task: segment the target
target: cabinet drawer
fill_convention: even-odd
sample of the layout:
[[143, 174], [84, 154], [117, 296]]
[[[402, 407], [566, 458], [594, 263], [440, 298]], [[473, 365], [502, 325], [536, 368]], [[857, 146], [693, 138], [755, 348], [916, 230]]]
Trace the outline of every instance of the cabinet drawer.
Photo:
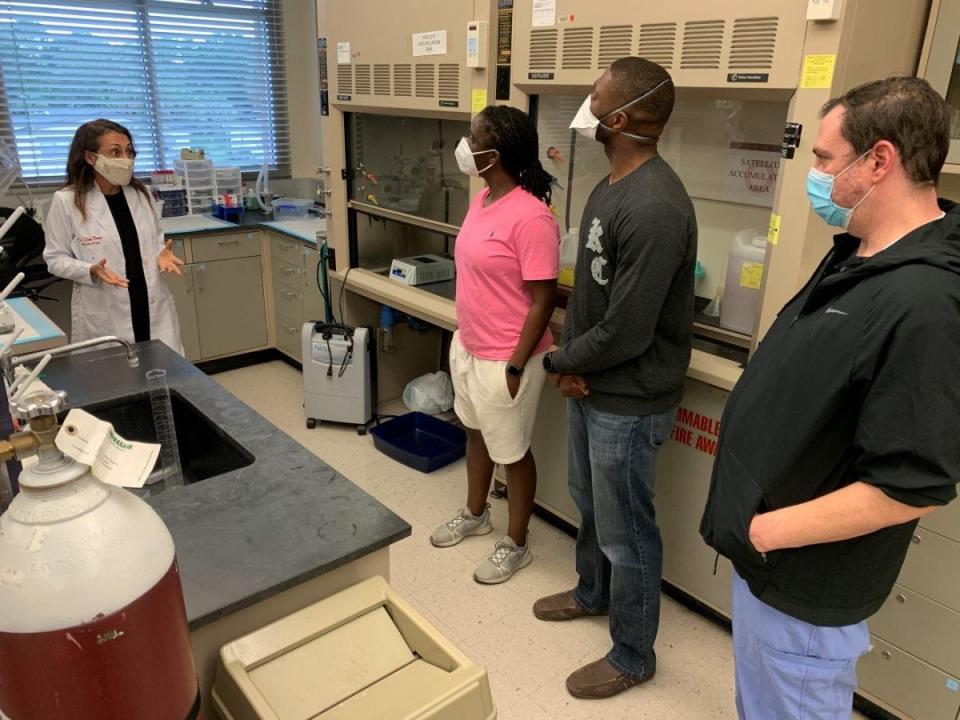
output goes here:
[[897, 584], [891, 595], [877, 614], [869, 620], [870, 629], [874, 635], [887, 641], [944, 671], [960, 677], [960, 614]]
[[278, 314], [276, 318], [276, 323], [277, 345], [280, 350], [295, 359], [300, 360], [302, 356], [301, 347], [301, 329], [302, 325], [295, 322], [291, 319], [283, 317]]
[[302, 266], [303, 259], [302, 244], [295, 240], [275, 235], [271, 235], [270, 240], [271, 253], [272, 257], [283, 261], [292, 265]]
[[303, 294], [302, 290], [295, 290], [285, 285], [275, 283], [273, 288], [274, 306], [276, 315], [286, 318], [298, 326], [302, 324], [304, 315], [303, 300]]
[[960, 501], [954, 501], [948, 505], [937, 510], [923, 517], [920, 522], [921, 527], [932, 531], [958, 542], [960, 542]]
[[303, 285], [303, 269], [298, 265], [294, 265], [275, 258], [272, 261], [272, 274], [274, 285], [281, 284], [289, 287], [293, 289], [302, 289]]
[[954, 610], [960, 611], [960, 544], [919, 527], [915, 531], [905, 562], [898, 579], [899, 584]]
[[260, 256], [260, 245], [259, 232], [237, 232], [228, 234], [217, 234], [193, 236], [191, 240], [192, 253], [194, 262], [205, 262], [236, 258]]
[[960, 682], [955, 678], [944, 673], [888, 643], [873, 637], [871, 651], [859, 661], [857, 671], [860, 688], [866, 692], [910, 717], [925, 720], [955, 720], [960, 709]]

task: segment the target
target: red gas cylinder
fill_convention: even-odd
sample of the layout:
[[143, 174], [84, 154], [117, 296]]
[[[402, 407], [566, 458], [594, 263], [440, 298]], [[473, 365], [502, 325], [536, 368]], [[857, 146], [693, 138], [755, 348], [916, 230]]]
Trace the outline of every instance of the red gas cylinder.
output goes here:
[[[12, 407], [16, 415], [30, 420], [30, 432], [22, 434], [38, 448], [39, 461], [19, 475], [21, 491], [0, 519], [0, 716], [16, 720], [180, 720], [199, 717], [199, 694], [173, 541], [161, 519], [146, 503], [125, 490], [102, 483], [91, 475], [88, 468], [63, 456], [52, 443], [57, 429], [55, 414], [63, 408], [65, 396], [46, 392], [29, 396]], [[15, 442], [19, 455], [26, 442]]]

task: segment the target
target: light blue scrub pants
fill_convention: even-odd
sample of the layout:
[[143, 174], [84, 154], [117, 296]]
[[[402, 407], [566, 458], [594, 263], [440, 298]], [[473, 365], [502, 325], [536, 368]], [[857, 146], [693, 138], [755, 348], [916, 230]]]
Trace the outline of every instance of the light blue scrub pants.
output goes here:
[[851, 717], [853, 694], [857, 685], [856, 662], [869, 648], [869, 635], [866, 622], [840, 627], [816, 626], [794, 618], [763, 603], [751, 593], [746, 582], [733, 572], [733, 630], [736, 680], [736, 703], [740, 720], [847, 720]]

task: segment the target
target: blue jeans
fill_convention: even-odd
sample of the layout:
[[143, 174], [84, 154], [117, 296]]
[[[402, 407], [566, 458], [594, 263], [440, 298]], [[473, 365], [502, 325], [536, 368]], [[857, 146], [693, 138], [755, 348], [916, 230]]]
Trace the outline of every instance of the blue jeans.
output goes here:
[[869, 635], [866, 622], [840, 627], [816, 626], [790, 616], [762, 602], [752, 594], [746, 582], [734, 571], [733, 578], [733, 631], [736, 679], [736, 701], [739, 718], [747, 720], [850, 720], [853, 696], [857, 685], [856, 672], [857, 659], [869, 650]]
[[606, 659], [614, 668], [629, 675], [647, 677], [654, 673], [656, 665], [654, 646], [659, 624], [662, 563], [662, 543], [655, 519], [654, 490], [657, 452], [669, 436], [675, 412], [643, 416], [624, 416], [601, 412], [582, 399], [568, 402], [569, 489], [582, 517], [576, 547], [576, 567], [580, 577], [573, 598], [583, 608], [592, 611], [608, 610], [613, 647]]

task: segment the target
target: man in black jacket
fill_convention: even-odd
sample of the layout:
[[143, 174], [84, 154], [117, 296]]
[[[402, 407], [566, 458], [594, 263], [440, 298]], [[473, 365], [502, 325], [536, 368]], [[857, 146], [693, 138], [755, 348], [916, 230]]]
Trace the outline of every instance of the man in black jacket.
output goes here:
[[865, 620], [883, 604], [897, 577], [919, 518], [954, 499], [960, 474], [960, 447], [955, 430], [960, 413], [960, 209], [937, 199], [935, 186], [950, 144], [948, 107], [923, 79], [893, 78], [860, 86], [824, 106], [807, 189], [814, 211], [829, 223], [846, 229], [806, 286], [784, 308], [753, 357], [725, 407], [715, 468], [700, 531], [707, 543], [732, 560], [734, 566], [733, 617], [738, 709], [741, 719], [849, 717], [856, 682], [855, 663], [870, 644]]

